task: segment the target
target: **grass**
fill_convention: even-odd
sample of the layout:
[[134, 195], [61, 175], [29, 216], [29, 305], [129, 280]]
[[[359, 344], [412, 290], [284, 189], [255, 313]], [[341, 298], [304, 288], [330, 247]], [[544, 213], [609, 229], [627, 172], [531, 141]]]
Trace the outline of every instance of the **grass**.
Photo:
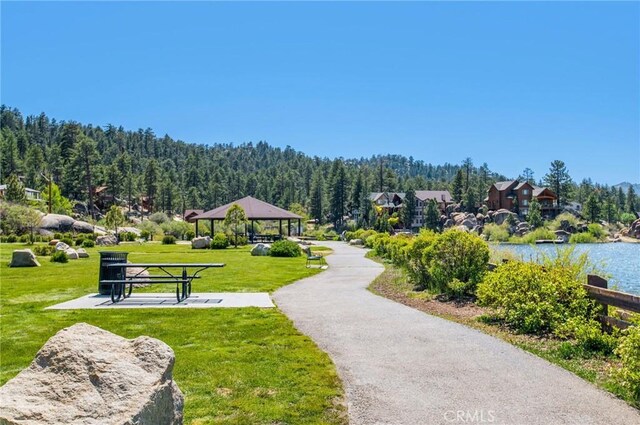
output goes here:
[[[636, 408], [640, 408], [633, 396], [612, 377], [610, 371], [620, 366], [616, 357], [599, 354], [586, 354], [568, 342], [553, 338], [539, 337], [514, 333], [508, 328], [490, 320], [484, 309], [473, 304], [456, 305], [437, 301], [437, 297], [424, 291], [414, 291], [413, 285], [408, 282], [402, 270], [395, 266], [385, 262], [385, 271], [370, 284], [369, 290], [376, 294], [393, 300], [433, 315], [474, 328], [505, 341], [542, 358], [567, 370], [624, 400]], [[379, 258], [372, 257], [377, 262]]]
[[[0, 244], [0, 384], [4, 384], [30, 363], [40, 347], [60, 329], [82, 321], [92, 324], [127, 338], [147, 335], [162, 340], [174, 349], [176, 356], [174, 379], [185, 395], [185, 424], [275, 424], [290, 423], [345, 424], [346, 420], [341, 384], [331, 361], [310, 339], [299, 333], [278, 309], [245, 308], [241, 309], [201, 309], [53, 310], [44, 311], [44, 307], [97, 291], [99, 248], [89, 248], [90, 259], [72, 260], [67, 264], [51, 263], [47, 257], [39, 257], [42, 268], [11, 268], [7, 266], [13, 249], [23, 248], [22, 244]], [[130, 251], [129, 260], [133, 262], [225, 262], [226, 268], [203, 271], [202, 278], [194, 282], [194, 292], [257, 291], [270, 291], [319, 271], [305, 268], [305, 258], [250, 257], [248, 248], [220, 250], [191, 250], [189, 245], [165, 245], [153, 244], [124, 244], [109, 250]], [[146, 290], [173, 291], [172, 285], [155, 285]]]

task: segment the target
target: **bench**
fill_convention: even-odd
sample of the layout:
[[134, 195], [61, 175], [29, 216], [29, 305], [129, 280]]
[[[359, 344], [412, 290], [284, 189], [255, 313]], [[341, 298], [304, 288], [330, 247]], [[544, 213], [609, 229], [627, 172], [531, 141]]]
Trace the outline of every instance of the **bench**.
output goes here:
[[318, 261], [319, 266], [321, 267], [326, 264], [326, 261], [323, 255], [313, 255], [312, 251], [310, 246], [308, 246], [303, 249], [306, 255], [307, 260], [306, 262], [306, 266], [308, 269], [311, 265], [313, 260], [314, 261]]
[[[131, 296], [134, 284], [176, 284], [176, 297], [179, 303], [190, 296], [192, 287], [192, 280], [202, 278], [197, 274], [209, 268], [225, 267], [224, 263], [206, 263], [202, 264], [196, 263], [112, 263], [105, 266], [109, 268], [119, 269], [121, 271], [120, 275], [126, 277], [122, 279], [106, 279], [100, 280], [100, 284], [109, 285], [111, 289], [110, 294], [112, 302], [116, 303]], [[156, 269], [164, 273], [160, 275], [142, 276], [140, 275], [151, 268]], [[126, 272], [127, 268], [136, 268], [140, 269], [134, 276], [127, 276]], [[181, 269], [181, 271], [172, 271], [172, 269]], [[190, 271], [190, 269], [197, 269], [194, 271]]]

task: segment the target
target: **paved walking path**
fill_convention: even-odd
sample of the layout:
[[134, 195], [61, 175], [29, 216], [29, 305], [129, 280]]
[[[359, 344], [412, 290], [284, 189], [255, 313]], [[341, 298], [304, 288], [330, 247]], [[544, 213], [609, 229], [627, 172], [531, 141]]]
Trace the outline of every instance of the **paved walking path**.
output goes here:
[[365, 251], [345, 244], [326, 242], [335, 252], [328, 258], [329, 270], [280, 289], [273, 295], [276, 303], [301, 331], [311, 337], [334, 361], [345, 388], [351, 424], [420, 424], [493, 423], [521, 425], [527, 424], [576, 424], [585, 425], [640, 424], [640, 413], [626, 404], [574, 375], [539, 358], [483, 333], [424, 313], [375, 295], [365, 290], [370, 282], [384, 270], [381, 265], [364, 258]]

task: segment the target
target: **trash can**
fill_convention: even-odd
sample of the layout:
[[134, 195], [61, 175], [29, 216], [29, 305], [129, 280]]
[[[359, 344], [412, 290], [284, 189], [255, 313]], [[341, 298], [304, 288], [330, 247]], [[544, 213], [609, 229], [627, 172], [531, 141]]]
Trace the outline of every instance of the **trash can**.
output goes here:
[[120, 252], [100, 251], [99, 285], [98, 289], [100, 295], [110, 295], [112, 285], [108, 284], [101, 285], [100, 281], [105, 280], [121, 280], [125, 278], [125, 269], [114, 267], [107, 267], [108, 264], [121, 263], [126, 263], [127, 261], [128, 252]]

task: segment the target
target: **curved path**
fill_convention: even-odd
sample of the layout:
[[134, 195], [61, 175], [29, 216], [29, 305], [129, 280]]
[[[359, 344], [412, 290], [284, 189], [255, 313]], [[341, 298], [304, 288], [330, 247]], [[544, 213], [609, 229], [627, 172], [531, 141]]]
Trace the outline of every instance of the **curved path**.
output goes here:
[[351, 424], [418, 424], [495, 423], [521, 425], [530, 424], [554, 425], [559, 424], [640, 424], [640, 413], [626, 404], [574, 375], [514, 346], [470, 328], [429, 315], [370, 293], [365, 287], [384, 270], [382, 266], [364, 257], [365, 251], [345, 244], [326, 242], [335, 252], [327, 258], [330, 268], [324, 272], [280, 289], [273, 295], [276, 303], [300, 331], [311, 337], [333, 359], [344, 385]]

